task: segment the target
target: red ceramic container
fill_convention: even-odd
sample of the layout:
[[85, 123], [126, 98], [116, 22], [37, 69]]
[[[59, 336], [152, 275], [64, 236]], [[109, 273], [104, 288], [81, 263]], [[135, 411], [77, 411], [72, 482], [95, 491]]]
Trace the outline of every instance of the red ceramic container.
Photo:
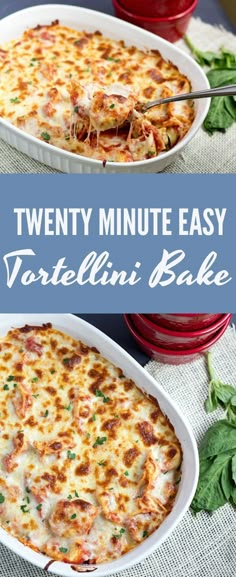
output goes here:
[[134, 326], [131, 319], [130, 320], [130, 315], [124, 315], [124, 317], [127, 327], [141, 349], [146, 355], [159, 362], [164, 363], [175, 365], [185, 364], [194, 360], [201, 356], [202, 354], [207, 352], [221, 337], [224, 333], [230, 322], [232, 315], [230, 317], [216, 334], [206, 343], [196, 348], [182, 351], [179, 350], [177, 351], [165, 349], [161, 347], [157, 347], [142, 337]]
[[192, 3], [192, 0], [120, 0], [121, 6], [126, 10], [132, 13], [141, 16], [152, 17], [166, 17], [175, 15], [184, 12], [189, 8]]
[[183, 12], [170, 16], [161, 18], [157, 17], [140, 16], [132, 12], [127, 11], [118, 0], [112, 0], [116, 16], [121, 19], [122, 19], [162, 37], [171, 42], [175, 42], [181, 38], [186, 33], [189, 22], [194, 11], [198, 3], [198, 0], [193, 0], [188, 8]]
[[230, 314], [222, 315], [218, 321], [209, 327], [200, 330], [188, 332], [182, 332], [170, 330], [155, 324], [144, 315], [138, 314], [131, 314], [130, 317], [133, 324], [143, 338], [156, 345], [167, 349], [180, 350], [193, 349], [206, 343], [215, 335], [231, 316]]
[[154, 323], [167, 328], [172, 329], [176, 331], [190, 331], [204, 328], [211, 325], [221, 318], [223, 313], [217, 314], [204, 314], [198, 313], [200, 314], [151, 314], [145, 315]]

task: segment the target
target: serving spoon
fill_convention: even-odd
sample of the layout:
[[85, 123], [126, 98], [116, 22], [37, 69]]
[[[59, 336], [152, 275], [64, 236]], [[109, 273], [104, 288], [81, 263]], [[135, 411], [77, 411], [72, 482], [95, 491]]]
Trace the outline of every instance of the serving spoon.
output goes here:
[[161, 98], [157, 100], [144, 103], [140, 103], [135, 107], [138, 111], [143, 113], [155, 106], [171, 102], [174, 102], [192, 99], [197, 99], [219, 96], [236, 95], [236, 85], [230, 85], [224, 86], [219, 88], [207, 89], [199, 91], [182, 94], [173, 95], [169, 97], [165, 98]]

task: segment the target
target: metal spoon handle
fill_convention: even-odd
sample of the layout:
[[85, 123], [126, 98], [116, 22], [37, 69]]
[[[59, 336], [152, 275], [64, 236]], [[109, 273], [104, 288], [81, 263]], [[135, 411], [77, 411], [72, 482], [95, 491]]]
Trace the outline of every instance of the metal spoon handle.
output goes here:
[[213, 96], [217, 96], [236, 95], [236, 85], [229, 85], [218, 88], [210, 89], [194, 92], [183, 94], [174, 95], [170, 97], [166, 98], [159, 99], [155, 101], [151, 101], [144, 104], [142, 109], [145, 111], [157, 105], [173, 102], [181, 101], [185, 100], [194, 99], [207, 98]]

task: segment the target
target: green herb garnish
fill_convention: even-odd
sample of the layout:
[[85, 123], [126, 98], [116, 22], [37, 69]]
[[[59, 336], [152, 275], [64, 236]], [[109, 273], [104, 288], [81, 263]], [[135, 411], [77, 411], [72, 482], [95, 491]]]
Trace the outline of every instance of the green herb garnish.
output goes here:
[[38, 382], [39, 378], [38, 380], [38, 377], [34, 377], [31, 381], [32, 383], [37, 382]]
[[55, 369], [54, 369], [50, 370], [50, 372], [51, 374], [55, 374], [56, 373]]
[[64, 407], [65, 410], [70, 411], [72, 407], [71, 403], [69, 403], [69, 405]]
[[107, 461], [103, 460], [97, 463], [99, 466], [106, 466], [106, 462]]
[[92, 419], [92, 421], [96, 421], [96, 414], [93, 414]]
[[0, 495], [0, 504], [2, 504], [5, 500], [5, 498], [2, 494], [1, 492]]
[[125, 476], [129, 476], [129, 472], [127, 471], [125, 471], [124, 474]]
[[35, 398], [38, 398], [39, 396], [39, 394], [33, 394], [31, 395]]
[[12, 103], [20, 103], [20, 99], [17, 97], [13, 98], [11, 98], [10, 101]]
[[110, 401], [110, 398], [105, 396], [103, 392], [101, 390], [97, 389], [95, 395], [96, 393], [96, 397], [100, 397], [103, 398], [103, 402], [106, 403]]
[[43, 132], [42, 131], [41, 136], [46, 142], [49, 142], [51, 138], [50, 134], [47, 133], [47, 132]]
[[39, 512], [42, 508], [42, 504], [41, 503], [37, 505], [36, 508]]
[[107, 441], [107, 437], [102, 437], [98, 436], [94, 444], [93, 445], [94, 448], [98, 446], [98, 445], [102, 445]]
[[10, 382], [15, 380], [15, 377], [11, 375], [7, 378], [7, 382]]
[[122, 535], [123, 534], [125, 533], [125, 529], [123, 528], [121, 528], [118, 534], [113, 534], [112, 536], [116, 539], [120, 539]]
[[23, 513], [27, 513], [31, 510], [27, 509], [27, 505], [21, 505], [20, 508], [21, 509]]
[[6, 384], [3, 386], [3, 390], [9, 390], [9, 386], [10, 385]]
[[63, 361], [64, 364], [68, 364], [70, 360], [69, 358], [64, 358]]
[[46, 410], [43, 416], [46, 417], [48, 417], [49, 413], [49, 412], [50, 411]]
[[115, 108], [115, 104], [111, 104], [109, 108], [112, 109], [114, 109]]
[[148, 536], [148, 531], [144, 530], [142, 536], [144, 538]]
[[28, 494], [29, 493], [31, 492], [28, 486], [26, 486], [25, 490]]
[[61, 553], [65, 553], [68, 552], [68, 549], [63, 547], [60, 547], [59, 550]]
[[79, 498], [79, 495], [75, 489], [74, 494], [75, 492], [75, 497], [78, 498]]
[[78, 516], [74, 513], [75, 514], [72, 514], [70, 518], [73, 520], [74, 519]]
[[120, 59], [119, 58], [107, 57], [106, 59], [107, 61], [111, 61], [117, 63], [121, 62], [120, 61]]
[[67, 458], [71, 460], [74, 460], [76, 458], [76, 454], [71, 452], [69, 449], [67, 452]]

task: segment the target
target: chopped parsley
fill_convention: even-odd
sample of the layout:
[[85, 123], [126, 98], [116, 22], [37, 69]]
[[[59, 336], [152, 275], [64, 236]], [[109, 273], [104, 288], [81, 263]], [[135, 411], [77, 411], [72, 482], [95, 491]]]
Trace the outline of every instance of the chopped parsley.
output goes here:
[[49, 413], [49, 412], [50, 411], [46, 410], [43, 416], [46, 417], [48, 417]]
[[156, 155], [156, 152], [152, 151], [148, 151], [147, 156], [149, 158], [150, 158]]
[[68, 549], [63, 547], [60, 547], [59, 550], [61, 553], [65, 553], [68, 552]]
[[15, 380], [15, 377], [11, 375], [7, 378], [7, 382], [11, 382], [11, 381]]
[[14, 383], [13, 386], [15, 389], [17, 387], [17, 383]]
[[56, 373], [55, 369], [54, 369], [50, 370], [50, 372], [51, 374], [55, 374]]
[[112, 109], [116, 108], [115, 107], [115, 104], [113, 104], [115, 103], [111, 104], [109, 108]]
[[177, 485], [180, 483], [181, 479], [181, 477], [174, 483]]
[[106, 466], [106, 462], [107, 461], [103, 460], [97, 463], [99, 466]]
[[41, 503], [37, 505], [36, 508], [39, 512], [42, 508], [42, 503]]
[[5, 498], [2, 494], [1, 492], [0, 495], [0, 504], [2, 504], [5, 500]]
[[96, 393], [96, 397], [100, 397], [103, 398], [103, 402], [106, 403], [110, 401], [110, 398], [105, 396], [103, 392], [101, 390], [97, 389], [95, 395]]
[[96, 414], [93, 414], [92, 419], [92, 421], [96, 421]]
[[125, 471], [124, 474], [125, 476], [129, 476], [129, 472], [127, 471]]
[[72, 499], [72, 495], [70, 493], [67, 498], [67, 499], [71, 500]]
[[47, 132], [43, 132], [42, 131], [41, 136], [43, 139], [44, 140], [47, 142], [49, 142], [51, 138], [50, 134], [47, 133]]
[[106, 59], [107, 61], [111, 61], [117, 63], [121, 62], [120, 61], [120, 59], [119, 58], [107, 57]]
[[35, 57], [34, 56], [31, 60], [32, 62], [36, 62], [38, 59]]
[[70, 139], [70, 135], [66, 135], [65, 138], [66, 141], [69, 141]]
[[32, 394], [33, 397], [37, 399], [39, 396], [39, 394]]
[[10, 385], [6, 384], [3, 386], [3, 390], [9, 390], [9, 386]]
[[79, 498], [79, 495], [75, 489], [74, 494], [75, 492], [75, 497]]
[[72, 519], [70, 520], [73, 520], [78, 516], [75, 514], [76, 513], [72, 514], [70, 518]]
[[79, 107], [77, 106], [74, 107], [74, 112], [77, 113], [78, 113], [79, 109]]
[[76, 458], [76, 454], [71, 452], [69, 449], [67, 452], [67, 458], [71, 460], [74, 460]]
[[27, 505], [21, 505], [20, 508], [21, 509], [23, 513], [27, 513], [31, 510], [27, 509]]
[[68, 364], [70, 360], [69, 358], [64, 358], [63, 361], [64, 364]]
[[34, 383], [34, 382], [38, 382], [39, 378], [38, 380], [38, 377], [34, 377], [31, 382]]
[[148, 536], [148, 531], [144, 530], [143, 533], [142, 537], [144, 538]]
[[70, 78], [74, 77], [73, 76], [70, 72], [69, 77]]
[[28, 486], [25, 488], [25, 490], [28, 494], [29, 493], [31, 492]]
[[110, 487], [109, 490], [113, 490], [114, 488], [115, 487]]
[[89, 439], [91, 436], [91, 434], [89, 433], [87, 433], [86, 437]]
[[123, 528], [121, 528], [118, 534], [113, 534], [112, 536], [116, 539], [120, 539], [122, 535], [123, 534], [125, 533], [125, 529]]
[[102, 437], [98, 436], [94, 444], [93, 445], [94, 448], [98, 446], [98, 445], [102, 445], [107, 441], [107, 437]]
[[69, 405], [64, 407], [65, 410], [70, 411], [72, 407], [71, 403], [69, 403]]
[[11, 98], [10, 101], [12, 103], [20, 103], [20, 99], [17, 97], [13, 98]]

